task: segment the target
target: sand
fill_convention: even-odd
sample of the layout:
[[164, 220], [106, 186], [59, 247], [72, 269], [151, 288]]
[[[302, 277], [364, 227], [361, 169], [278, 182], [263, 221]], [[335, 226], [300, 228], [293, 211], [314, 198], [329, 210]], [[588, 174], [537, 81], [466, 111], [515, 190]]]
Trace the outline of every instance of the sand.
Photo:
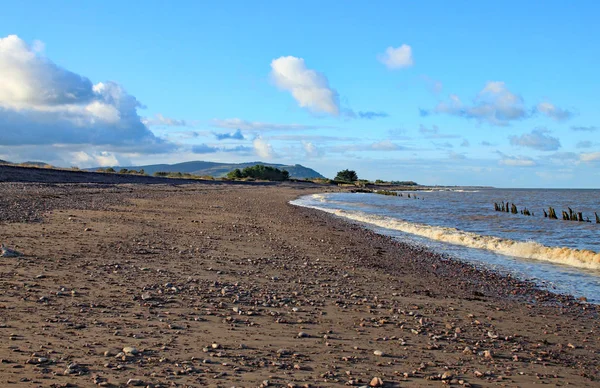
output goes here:
[[387, 238], [318, 211], [292, 206], [287, 202], [301, 195], [332, 190], [322, 186], [292, 183], [275, 185], [197, 184], [0, 183], [0, 241], [24, 256], [0, 259], [0, 386], [47, 387], [139, 386], [174, 387], [319, 387], [379, 385], [390, 387], [433, 386], [592, 386], [598, 384], [600, 359], [598, 312], [596, 306], [539, 290], [528, 284]]

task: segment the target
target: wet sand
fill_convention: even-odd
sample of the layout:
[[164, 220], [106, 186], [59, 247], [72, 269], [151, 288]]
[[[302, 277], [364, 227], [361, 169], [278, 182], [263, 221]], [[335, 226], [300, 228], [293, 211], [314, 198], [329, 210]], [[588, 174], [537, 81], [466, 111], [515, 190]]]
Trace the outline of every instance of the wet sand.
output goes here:
[[0, 386], [47, 387], [139, 386], [176, 387], [290, 387], [377, 386], [380, 380], [387, 387], [434, 386], [597, 386], [600, 358], [598, 312], [596, 306], [535, 289], [532, 285], [487, 271], [390, 239], [318, 211], [291, 206], [288, 202], [298, 196], [330, 189], [313, 185], [164, 184], [0, 183], [0, 241], [24, 254], [23, 258], [0, 258]]

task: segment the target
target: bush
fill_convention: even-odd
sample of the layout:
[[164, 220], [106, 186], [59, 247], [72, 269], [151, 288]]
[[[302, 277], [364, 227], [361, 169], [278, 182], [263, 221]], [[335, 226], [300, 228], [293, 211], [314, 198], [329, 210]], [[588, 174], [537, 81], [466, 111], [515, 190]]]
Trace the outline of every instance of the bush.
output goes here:
[[261, 180], [278, 181], [284, 181], [289, 179], [289, 172], [285, 170], [280, 170], [276, 168], [270, 166], [258, 165], [254, 165], [256, 166], [247, 167], [242, 170], [236, 169], [228, 173], [227, 176], [228, 179], [236, 179], [249, 178]]
[[355, 171], [346, 169], [338, 172], [334, 180], [336, 181], [349, 182], [354, 182], [358, 180], [358, 177], [356, 172]]

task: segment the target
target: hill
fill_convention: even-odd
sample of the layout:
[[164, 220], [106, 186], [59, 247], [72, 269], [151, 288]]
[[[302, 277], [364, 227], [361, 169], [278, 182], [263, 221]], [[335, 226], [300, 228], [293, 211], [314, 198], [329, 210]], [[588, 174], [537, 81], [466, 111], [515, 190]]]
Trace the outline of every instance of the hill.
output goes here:
[[[176, 172], [187, 173], [202, 176], [224, 177], [229, 172], [237, 168], [241, 169], [259, 164], [274, 167], [281, 170], [286, 169], [290, 174], [290, 178], [302, 179], [305, 178], [324, 178], [321, 174], [314, 170], [298, 164], [294, 165], [289, 165], [266, 163], [260, 161], [234, 164], [200, 161], [191, 161], [174, 164], [162, 164], [138, 166], [112, 166], [117, 171], [124, 168], [130, 170], [138, 170], [143, 169], [145, 173], [151, 175], [157, 172]], [[97, 168], [87, 169], [94, 172]]]

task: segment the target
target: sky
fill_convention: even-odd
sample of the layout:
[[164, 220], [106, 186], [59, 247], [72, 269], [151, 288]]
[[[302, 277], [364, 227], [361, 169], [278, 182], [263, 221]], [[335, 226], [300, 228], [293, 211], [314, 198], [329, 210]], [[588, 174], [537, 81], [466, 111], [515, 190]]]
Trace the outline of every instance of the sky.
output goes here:
[[306, 165], [331, 178], [341, 169], [352, 169], [363, 179], [410, 180], [429, 185], [477, 185], [503, 187], [600, 188], [600, 79], [598, 72], [600, 61], [600, 3], [593, 1], [498, 2], [454, 1], [188, 1], [51, 1], [21, 1], [3, 2], [0, 17], [0, 159], [16, 162], [41, 161], [64, 167], [126, 166], [199, 160], [223, 162], [262, 162]]

